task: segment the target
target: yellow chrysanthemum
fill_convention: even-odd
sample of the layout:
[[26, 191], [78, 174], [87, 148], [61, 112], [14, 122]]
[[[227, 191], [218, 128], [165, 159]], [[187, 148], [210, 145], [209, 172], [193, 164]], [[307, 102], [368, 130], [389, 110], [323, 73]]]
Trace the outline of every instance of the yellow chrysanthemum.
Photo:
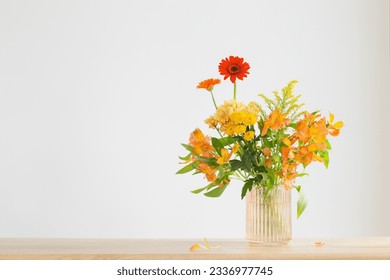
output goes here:
[[246, 118], [246, 113], [241, 111], [238, 111], [234, 112], [229, 116], [230, 120], [236, 124], [240, 124], [240, 123], [244, 122], [245, 116]]
[[234, 126], [233, 129], [234, 133], [237, 134], [241, 134], [245, 132], [246, 130], [246, 126], [244, 125], [236, 125], [238, 126]]
[[[245, 126], [252, 125], [256, 123], [259, 113], [261, 109], [259, 105], [255, 102], [251, 102], [247, 105], [241, 102], [234, 100], [226, 101], [218, 107], [216, 113], [204, 121], [208, 124], [210, 128], [218, 128], [222, 132], [228, 135], [239, 134], [244, 133], [246, 129]], [[244, 127], [243, 129], [242, 124]]]
[[253, 125], [255, 124], [257, 120], [257, 116], [255, 114], [251, 113], [246, 113], [243, 119], [243, 123], [247, 125]]
[[232, 148], [232, 152], [235, 153], [237, 153], [240, 147], [239, 144], [235, 143]]
[[244, 136], [243, 138], [247, 141], [249, 141], [253, 139], [254, 137], [254, 131], [247, 131]]

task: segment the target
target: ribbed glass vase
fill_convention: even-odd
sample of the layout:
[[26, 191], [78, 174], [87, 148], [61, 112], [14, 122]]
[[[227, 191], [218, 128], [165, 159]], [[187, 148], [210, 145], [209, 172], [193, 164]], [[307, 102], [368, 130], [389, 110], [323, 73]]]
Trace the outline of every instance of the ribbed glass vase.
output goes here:
[[292, 237], [291, 214], [291, 190], [287, 191], [282, 187], [277, 187], [266, 193], [262, 187], [255, 187], [246, 195], [246, 239], [251, 242], [260, 243], [265, 245], [272, 244], [287, 243]]

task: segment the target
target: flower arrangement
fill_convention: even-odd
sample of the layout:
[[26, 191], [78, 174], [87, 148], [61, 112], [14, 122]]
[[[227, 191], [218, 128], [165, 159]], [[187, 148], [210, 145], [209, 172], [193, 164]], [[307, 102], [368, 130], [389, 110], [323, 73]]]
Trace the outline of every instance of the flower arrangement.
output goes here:
[[265, 102], [265, 109], [255, 101], [245, 104], [237, 100], [237, 79], [242, 80], [248, 76], [250, 67], [244, 59], [236, 56], [230, 56], [219, 63], [219, 73], [233, 83], [233, 99], [225, 101], [222, 105], [217, 105], [213, 91], [215, 86], [221, 83], [220, 79], [211, 78], [200, 82], [196, 88], [208, 91], [212, 98], [216, 111], [204, 121], [209, 127], [217, 132], [218, 137], [209, 137], [197, 128], [190, 134], [189, 143], [181, 145], [189, 152], [186, 156], [180, 158], [185, 166], [176, 173], [181, 174], [193, 171], [193, 174], [203, 174], [208, 183], [205, 187], [191, 191], [196, 194], [201, 193], [209, 197], [220, 197], [233, 178], [243, 181], [241, 199], [254, 188], [262, 188], [265, 194], [275, 188], [281, 186], [288, 190], [295, 189], [301, 194], [298, 200], [297, 217], [301, 215], [307, 204], [307, 200], [303, 197], [300, 186], [296, 184], [296, 178], [307, 175], [305, 168], [313, 162], [321, 162], [328, 168], [330, 144], [327, 136], [338, 136], [343, 125], [342, 121], [334, 122], [334, 116], [331, 112], [328, 119], [318, 111], [310, 112], [302, 110], [303, 104], [299, 102], [300, 95], [295, 95], [293, 91], [297, 81], [291, 81], [280, 91], [274, 91], [272, 99], [261, 93], [259, 96]]

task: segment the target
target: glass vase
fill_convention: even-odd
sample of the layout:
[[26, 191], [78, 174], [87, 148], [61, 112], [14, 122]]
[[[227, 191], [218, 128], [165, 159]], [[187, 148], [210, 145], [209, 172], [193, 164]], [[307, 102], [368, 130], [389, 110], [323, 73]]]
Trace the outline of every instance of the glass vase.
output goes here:
[[282, 187], [277, 187], [267, 192], [261, 187], [255, 187], [246, 195], [246, 239], [251, 242], [260, 243], [265, 245], [270, 244], [280, 244], [287, 243], [292, 237], [291, 214], [291, 190], [286, 190]]

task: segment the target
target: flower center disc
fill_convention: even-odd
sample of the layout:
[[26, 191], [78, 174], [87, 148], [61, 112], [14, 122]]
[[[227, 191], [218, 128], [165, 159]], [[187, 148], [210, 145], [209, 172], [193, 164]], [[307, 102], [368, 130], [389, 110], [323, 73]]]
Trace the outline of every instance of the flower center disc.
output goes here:
[[229, 71], [231, 74], [235, 74], [238, 73], [240, 68], [239, 67], [238, 65], [232, 65], [229, 67]]

